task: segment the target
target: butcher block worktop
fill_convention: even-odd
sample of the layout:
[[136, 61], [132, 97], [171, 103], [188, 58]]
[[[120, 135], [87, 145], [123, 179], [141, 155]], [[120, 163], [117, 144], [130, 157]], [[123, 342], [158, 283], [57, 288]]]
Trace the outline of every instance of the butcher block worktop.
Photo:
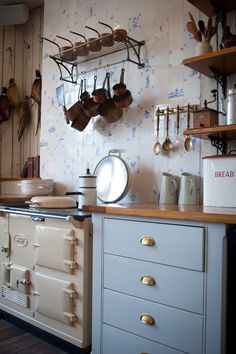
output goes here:
[[0, 203], [9, 203], [7, 202], [11, 203], [24, 202], [28, 200], [30, 200], [31, 196], [24, 195], [8, 194], [0, 194]]
[[112, 215], [146, 217], [167, 219], [184, 220], [198, 221], [219, 223], [232, 224], [236, 224], [236, 208], [205, 207], [197, 205], [181, 205], [181, 206], [169, 204], [170, 205], [159, 205], [155, 203], [147, 203], [141, 204], [137, 203], [131, 203], [129, 204], [113, 204], [91, 205], [84, 206], [83, 210], [94, 213], [100, 213]]

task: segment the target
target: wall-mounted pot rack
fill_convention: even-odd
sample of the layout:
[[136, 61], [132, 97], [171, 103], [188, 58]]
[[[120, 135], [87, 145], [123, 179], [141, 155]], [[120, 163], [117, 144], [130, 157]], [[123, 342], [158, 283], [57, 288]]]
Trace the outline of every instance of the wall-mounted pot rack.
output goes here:
[[[78, 65], [84, 63], [97, 59], [105, 56], [123, 51], [126, 51], [126, 58], [118, 62], [108, 65], [110, 66], [127, 61], [132, 63], [138, 66], [138, 68], [142, 68], [146, 65], [141, 62], [141, 48], [145, 43], [145, 41], [138, 41], [126, 35], [120, 40], [116, 40], [115, 34], [112, 30], [112, 34], [107, 34], [107, 38], [112, 35], [114, 40], [114, 44], [107, 46], [102, 46], [100, 50], [96, 51], [89, 51], [87, 55], [83, 55], [79, 56], [74, 60], [64, 60], [72, 50], [75, 51], [84, 45], [84, 43], [80, 45], [76, 46], [76, 45], [68, 49], [64, 50], [60, 50], [59, 53], [50, 56], [56, 63], [59, 69], [60, 73], [60, 80], [72, 83], [76, 85], [79, 74]], [[42, 36], [42, 40], [46, 40], [55, 44], [60, 48], [58, 44]], [[83, 71], [83, 75], [87, 72]], [[95, 38], [94, 42], [98, 40]], [[93, 40], [89, 42], [92, 44]], [[101, 67], [93, 69], [100, 69]], [[111, 28], [108, 24], [107, 26]], [[59, 36], [58, 36], [60, 38], [64, 38]], [[91, 29], [93, 28], [87, 27]], [[99, 32], [95, 30], [97, 33]], [[103, 41], [105, 37], [104, 35]]]

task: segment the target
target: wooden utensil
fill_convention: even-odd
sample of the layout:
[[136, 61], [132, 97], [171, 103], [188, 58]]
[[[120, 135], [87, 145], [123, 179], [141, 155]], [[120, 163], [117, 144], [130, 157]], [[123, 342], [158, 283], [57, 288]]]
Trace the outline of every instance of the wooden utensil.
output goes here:
[[195, 25], [192, 21], [188, 21], [186, 25], [188, 31], [193, 34], [197, 31], [197, 29]]

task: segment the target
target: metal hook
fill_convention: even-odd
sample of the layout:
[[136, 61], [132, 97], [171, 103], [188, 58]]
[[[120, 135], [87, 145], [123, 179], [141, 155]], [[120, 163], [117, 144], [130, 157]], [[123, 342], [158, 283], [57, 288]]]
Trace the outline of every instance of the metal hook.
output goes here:
[[24, 39], [25, 49], [30, 49], [30, 45], [31, 44], [27, 43]]
[[45, 37], [41, 37], [42, 40], [45, 40], [57, 46], [60, 52], [60, 46], [55, 42]]

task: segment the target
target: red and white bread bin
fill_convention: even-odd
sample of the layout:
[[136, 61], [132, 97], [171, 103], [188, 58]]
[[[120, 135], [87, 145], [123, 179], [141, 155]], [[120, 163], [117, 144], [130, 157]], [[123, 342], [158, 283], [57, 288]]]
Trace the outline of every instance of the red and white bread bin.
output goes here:
[[232, 154], [230, 155], [221, 155], [207, 156], [203, 158], [203, 206], [228, 207], [236, 207], [236, 154]]

